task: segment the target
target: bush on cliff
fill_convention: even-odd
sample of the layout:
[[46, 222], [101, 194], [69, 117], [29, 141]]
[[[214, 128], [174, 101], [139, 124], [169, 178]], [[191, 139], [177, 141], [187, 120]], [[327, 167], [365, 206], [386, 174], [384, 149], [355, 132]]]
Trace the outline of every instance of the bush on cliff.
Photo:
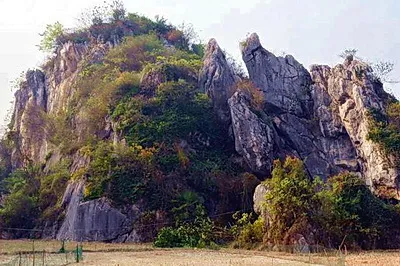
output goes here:
[[348, 247], [360, 247], [365, 249], [378, 248], [390, 248], [398, 245], [397, 238], [392, 235], [398, 235], [400, 231], [397, 227], [400, 220], [400, 214], [393, 205], [389, 205], [373, 195], [363, 180], [353, 173], [345, 173], [332, 177], [325, 184], [318, 178], [311, 181], [305, 172], [303, 164], [299, 159], [289, 157], [283, 164], [279, 161], [275, 161], [271, 179], [266, 181], [268, 192], [266, 196], [265, 207], [269, 217], [267, 232], [265, 240], [275, 244], [290, 244], [290, 238], [295, 234], [302, 234], [307, 237], [312, 233], [312, 241], [337, 248], [344, 245]]
[[400, 103], [397, 101], [393, 101], [386, 106], [386, 115], [376, 109], [369, 110], [370, 125], [370, 129], [368, 133], [368, 138], [372, 141], [377, 143], [381, 145], [386, 152], [393, 155], [397, 158], [397, 164], [400, 165], [399, 159], [400, 157]]
[[64, 29], [62, 24], [59, 22], [57, 22], [53, 24], [48, 24], [45, 31], [41, 34], [42, 38], [42, 39], [39, 45], [39, 50], [46, 52], [53, 52], [55, 48], [58, 44], [59, 46], [58, 39], [64, 32]]

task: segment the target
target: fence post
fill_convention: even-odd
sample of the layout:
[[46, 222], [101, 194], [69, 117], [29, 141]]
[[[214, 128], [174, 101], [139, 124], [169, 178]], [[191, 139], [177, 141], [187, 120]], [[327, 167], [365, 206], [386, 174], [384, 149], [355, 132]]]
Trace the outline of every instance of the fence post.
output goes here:
[[45, 264], [45, 250], [43, 250], [42, 259], [42, 265], [44, 266]]
[[33, 238], [33, 246], [32, 244], [33, 248], [32, 246], [33, 250], [33, 264], [31, 265], [35, 266], [35, 244], [34, 246], [35, 241]]
[[62, 240], [61, 244], [62, 243], [61, 249], [60, 247], [59, 253], [65, 253], [65, 240]]
[[76, 246], [76, 262], [79, 263], [79, 256], [78, 243]]
[[79, 253], [80, 255], [80, 261], [84, 260], [83, 259], [83, 245], [81, 241]]
[[19, 253], [19, 266], [23, 265], [22, 264], [21, 259], [22, 259], [22, 255], [20, 251]]

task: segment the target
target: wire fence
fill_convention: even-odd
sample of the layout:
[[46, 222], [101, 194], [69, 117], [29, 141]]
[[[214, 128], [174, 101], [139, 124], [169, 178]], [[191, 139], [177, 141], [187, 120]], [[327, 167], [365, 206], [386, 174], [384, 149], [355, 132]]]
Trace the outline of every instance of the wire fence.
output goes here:
[[[29, 266], [33, 265], [66, 265], [82, 261], [83, 257], [83, 246], [85, 254], [98, 254], [107, 258], [107, 253], [111, 254], [117, 251], [119, 254], [126, 253], [150, 252], [162, 252], [167, 259], [170, 251], [172, 256], [180, 252], [184, 253], [189, 251], [182, 249], [158, 249], [149, 244], [121, 243], [84, 242], [84, 245], [73, 242], [63, 242], [52, 240], [4, 240], [0, 242], [0, 265], [8, 265], [12, 266], [17, 265]], [[226, 254], [241, 255], [249, 254], [263, 257], [263, 261], [270, 263], [270, 265], [324, 265], [331, 266], [335, 265], [344, 266], [346, 258], [345, 252], [316, 245], [277, 245], [273, 246], [264, 246], [258, 250], [248, 251], [241, 249], [234, 249], [221, 247], [213, 251], [217, 259], [219, 253]], [[200, 249], [188, 252], [208, 252]], [[89, 260], [98, 255], [90, 255]], [[2, 254], [3, 255], [3, 264], [1, 259]], [[122, 261], [124, 255], [120, 255]], [[132, 255], [125, 256], [131, 258]], [[287, 263], [292, 261], [292, 264]]]
[[[58, 266], [67, 265], [73, 263], [78, 263], [83, 260], [83, 249], [82, 245], [77, 244], [72, 248], [70, 243], [70, 245], [66, 245], [64, 241], [59, 242], [58, 250], [54, 250], [55, 244], [51, 245], [45, 249], [41, 250], [37, 250], [37, 246], [41, 247], [47, 243], [43, 242], [38, 245], [35, 245], [35, 241], [24, 241], [27, 243], [31, 244], [31, 250], [27, 249], [25, 245], [19, 245], [17, 244], [22, 242], [17, 242], [13, 245], [18, 245], [17, 247], [10, 246], [1, 250], [0, 251], [0, 255], [8, 255], [9, 260], [0, 264], [2, 266], [46, 266], [44, 265]], [[10, 244], [13, 242], [9, 242]]]
[[282, 259], [286, 259], [292, 261], [297, 261], [312, 265], [314, 264], [330, 266], [346, 266], [346, 253], [340, 250], [327, 248], [323, 246], [319, 245], [301, 245], [276, 245], [268, 247], [263, 247], [262, 250], [267, 253], [271, 256]]
[[[37, 240], [33, 239], [29, 240], [25, 239], [26, 240], [0, 241], [0, 255], [7, 255], [9, 259], [2, 264], [0, 257], [0, 265], [65, 265], [78, 262], [82, 260], [82, 245], [75, 242]], [[285, 259], [309, 264], [332, 265], [345, 265], [345, 252], [334, 249], [326, 248], [318, 245], [298, 244], [299, 245], [263, 246], [263, 255], [278, 259]], [[115, 244], [109, 244], [95, 241], [93, 242], [85, 242], [85, 252], [118, 252], [149, 251], [154, 248], [148, 246], [132, 245], [125, 243]], [[32, 233], [43, 232], [43, 230], [34, 229], [12, 228], [0, 228], [0, 232], [11, 231], [26, 231]], [[148, 228], [148, 226], [164, 226], [171, 223], [155, 223], [153, 224], [144, 224], [136, 225], [137, 228]], [[96, 234], [104, 230], [90, 230], [90, 234]], [[215, 216], [230, 214], [234, 212], [216, 214]], [[114, 228], [107, 228], [108, 232]], [[121, 230], [121, 227], [115, 229]]]

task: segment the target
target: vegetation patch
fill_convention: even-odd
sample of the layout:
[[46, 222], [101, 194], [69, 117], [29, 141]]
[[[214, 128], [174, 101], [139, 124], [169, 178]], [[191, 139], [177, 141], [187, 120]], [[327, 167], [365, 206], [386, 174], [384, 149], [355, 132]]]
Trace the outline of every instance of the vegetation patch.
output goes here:
[[376, 109], [372, 109], [369, 111], [370, 125], [370, 130], [368, 134], [368, 138], [372, 141], [377, 143], [381, 145], [386, 152], [395, 156], [397, 160], [397, 163], [399, 163], [400, 153], [400, 103], [397, 101], [393, 101], [387, 105], [385, 114]]

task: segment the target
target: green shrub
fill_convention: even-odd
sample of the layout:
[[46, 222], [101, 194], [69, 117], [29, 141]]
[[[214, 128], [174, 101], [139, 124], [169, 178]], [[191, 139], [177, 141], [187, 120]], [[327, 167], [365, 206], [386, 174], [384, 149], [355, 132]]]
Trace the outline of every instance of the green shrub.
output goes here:
[[203, 58], [205, 54], [205, 44], [200, 43], [198, 44], [192, 44], [192, 48], [193, 52], [201, 58]]
[[60, 205], [62, 197], [67, 185], [70, 175], [69, 171], [70, 161], [65, 159], [45, 172], [38, 166], [30, 165], [26, 167], [15, 170], [9, 177], [5, 179], [3, 185], [6, 189], [6, 194], [4, 206], [0, 209], [0, 223], [4, 226], [20, 228], [33, 228], [40, 221], [52, 222], [56, 221], [61, 213]]
[[70, 154], [74, 152], [77, 148], [78, 137], [76, 133], [71, 126], [70, 120], [67, 113], [61, 110], [57, 115], [50, 114], [46, 114], [45, 117], [46, 132], [49, 142], [59, 149], [62, 153], [66, 154]]
[[178, 230], [171, 227], [165, 227], [160, 230], [154, 243], [154, 246], [162, 248], [173, 247], [182, 247], [185, 245], [184, 241], [181, 236], [179, 231]]
[[268, 239], [275, 243], [283, 244], [284, 239], [286, 234], [291, 228], [295, 228], [299, 224], [304, 223], [305, 220], [309, 220], [309, 213], [314, 205], [313, 199], [314, 193], [314, 187], [312, 182], [305, 171], [304, 166], [302, 161], [296, 158], [287, 157], [283, 165], [278, 159], [274, 163], [274, 168], [272, 172], [272, 178], [266, 181], [266, 186], [269, 188], [266, 196], [266, 212], [270, 215], [271, 225], [268, 230]]
[[[154, 242], [154, 246], [159, 247], [191, 247], [204, 248], [210, 246], [215, 246], [215, 242], [213, 240], [213, 233], [214, 225], [212, 221], [207, 217], [205, 209], [201, 204], [193, 205], [195, 209], [193, 213], [187, 215], [195, 217], [192, 219], [186, 219], [182, 220], [182, 216], [177, 217], [176, 223], [176, 227], [168, 227], [161, 229], [156, 238]], [[183, 209], [187, 209], [188, 205], [184, 205]]]
[[118, 68], [123, 71], [139, 71], [143, 68], [144, 64], [153, 63], [155, 62], [157, 55], [161, 55], [164, 49], [164, 47], [161, 42], [156, 35], [141, 35], [134, 37], [126, 37], [122, 43], [118, 46], [109, 51], [106, 57], [106, 62], [111, 65]]
[[271, 179], [266, 182], [268, 189], [265, 206], [270, 220], [266, 240], [276, 244], [289, 244], [290, 236], [294, 234], [308, 235], [313, 229], [314, 240], [327, 246], [332, 246], [338, 248], [345, 245], [349, 248], [354, 247], [360, 247], [366, 249], [396, 247], [397, 241], [392, 236], [400, 233], [397, 225], [400, 220], [400, 215], [395, 207], [387, 204], [373, 194], [362, 179], [351, 173], [343, 173], [328, 179], [328, 183], [323, 183], [318, 177], [311, 181], [305, 172], [303, 164], [299, 159], [288, 157], [283, 165], [280, 161], [275, 161]]
[[251, 249], [255, 247], [263, 242], [263, 238], [266, 231], [265, 221], [260, 215], [256, 220], [253, 218], [253, 214], [244, 213], [240, 216], [240, 212], [236, 212], [233, 216], [235, 223], [230, 230], [234, 238], [233, 246], [234, 248]]
[[36, 220], [39, 215], [37, 204], [37, 193], [40, 187], [40, 180], [37, 178], [39, 174], [39, 167], [30, 165], [25, 168], [17, 169], [7, 178], [2, 182], [6, 190], [6, 196], [3, 205], [0, 209], [0, 224], [4, 227], [27, 228], [34, 228]]
[[317, 196], [325, 209], [323, 216], [317, 217], [321, 226], [323, 231], [328, 233], [332, 242], [335, 246], [339, 246], [342, 242], [349, 247], [359, 246], [365, 249], [391, 247], [396, 241], [392, 238], [393, 234], [399, 234], [397, 225], [400, 220], [400, 214], [396, 212], [392, 206], [386, 204], [380, 199], [373, 195], [363, 180], [360, 179], [357, 175], [349, 173], [345, 173], [337, 176], [333, 177], [328, 180], [327, 188], [319, 192]]
[[39, 50], [46, 52], [53, 52], [54, 48], [58, 45], [58, 38], [63, 34], [64, 30], [63, 25], [59, 22], [57, 22], [53, 24], [48, 24], [45, 31], [41, 34], [42, 38], [42, 39], [39, 45]]
[[397, 162], [400, 164], [400, 111], [400, 106], [399, 102], [395, 101], [396, 102], [389, 103], [386, 109], [387, 115], [384, 114], [377, 109], [373, 109], [369, 110], [370, 128], [368, 134], [368, 138], [372, 141], [381, 145], [385, 151], [389, 154], [393, 154], [397, 158]]
[[144, 148], [140, 146], [134, 146], [126, 147], [122, 145], [115, 145], [105, 142], [99, 142], [91, 153], [91, 162], [87, 171], [88, 179], [84, 195], [87, 200], [106, 196], [112, 200], [118, 205], [135, 203], [139, 198], [143, 197], [149, 200], [154, 196], [159, 196], [159, 200], [164, 199], [156, 193], [155, 177], [157, 176], [157, 169], [153, 164], [155, 148]]
[[215, 139], [214, 135], [218, 134], [220, 126], [216, 125], [216, 120], [212, 112], [212, 108], [209, 100], [199, 93], [197, 88], [182, 80], [176, 82], [168, 82], [161, 84], [158, 88], [154, 98], [138, 103], [138, 99], [130, 99], [121, 106], [115, 109], [119, 111], [123, 110], [128, 113], [135, 114], [133, 120], [130, 116], [119, 113], [113, 113], [114, 117], [122, 118], [127, 117], [123, 120], [117, 120], [129, 143], [138, 143], [145, 146], [151, 146], [157, 143], [168, 143], [172, 144], [181, 139], [187, 139], [190, 133], [198, 132], [203, 134], [206, 139], [209, 135]]
[[26, 194], [22, 189], [11, 194], [7, 195], [5, 199], [2, 207], [0, 210], [0, 216], [1, 220], [0, 224], [4, 227], [19, 228], [26, 228], [30, 229], [34, 227], [38, 215], [39, 215], [36, 204], [36, 199]]
[[155, 28], [155, 24], [152, 20], [147, 18], [147, 17], [139, 15], [135, 13], [128, 13], [127, 18], [127, 20], [131, 22], [134, 26], [135, 27], [135, 31], [139, 33], [137, 34], [147, 34], [154, 30]]
[[62, 198], [68, 182], [70, 179], [69, 167], [72, 161], [69, 160], [63, 160], [53, 167], [48, 170], [46, 174], [41, 174], [40, 179], [40, 188], [38, 192], [38, 202], [37, 204], [39, 208], [43, 213], [41, 219], [49, 221], [49, 216], [56, 217], [60, 213], [56, 213], [60, 207]]

